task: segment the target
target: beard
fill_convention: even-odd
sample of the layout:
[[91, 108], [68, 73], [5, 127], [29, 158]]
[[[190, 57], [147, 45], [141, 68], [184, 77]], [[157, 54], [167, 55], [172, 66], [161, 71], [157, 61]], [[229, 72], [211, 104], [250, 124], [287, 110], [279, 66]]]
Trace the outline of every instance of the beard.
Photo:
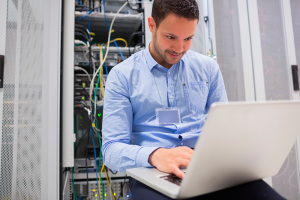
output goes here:
[[168, 50], [163, 50], [159, 47], [157, 39], [157, 34], [155, 30], [153, 38], [153, 46], [158, 55], [167, 63], [171, 65], [175, 64], [179, 62], [181, 58], [186, 52], [179, 53], [181, 55], [179, 59], [178, 57], [178, 60], [174, 60], [168, 59], [167, 54], [168, 53], [169, 53], [177, 55], [179, 54], [176, 52]]

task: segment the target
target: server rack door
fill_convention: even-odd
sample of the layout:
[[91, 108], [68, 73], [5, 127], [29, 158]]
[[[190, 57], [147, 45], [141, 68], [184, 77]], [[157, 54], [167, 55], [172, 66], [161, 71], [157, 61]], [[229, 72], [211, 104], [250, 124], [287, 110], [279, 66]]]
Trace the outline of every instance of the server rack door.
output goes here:
[[39, 0], [7, 0], [6, 38], [5, 47], [5, 63], [4, 78], [3, 101], [2, 136], [1, 140], [0, 199], [10, 199], [14, 200], [23, 199], [58, 199], [59, 189], [59, 102], [60, 53], [61, 1]]

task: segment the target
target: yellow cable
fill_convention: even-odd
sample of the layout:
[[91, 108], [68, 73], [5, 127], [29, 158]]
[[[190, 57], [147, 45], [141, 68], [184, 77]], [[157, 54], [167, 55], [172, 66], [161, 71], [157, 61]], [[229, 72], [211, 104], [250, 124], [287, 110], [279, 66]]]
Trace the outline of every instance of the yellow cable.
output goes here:
[[114, 199], [115, 200], [115, 197], [112, 191], [109, 180], [108, 181], [108, 177], [106, 169], [104, 169], [105, 175], [106, 173], [106, 178], [110, 188], [111, 193]]
[[100, 173], [102, 173], [105, 165], [103, 163], [102, 168]]
[[[102, 174], [103, 170], [105, 165], [103, 164], [101, 169], [100, 174]], [[99, 185], [100, 183], [100, 176], [99, 178]], [[101, 197], [100, 198], [103, 196], [100, 194]], [[106, 191], [101, 191], [104, 192]]]
[[[100, 173], [101, 175], [105, 166], [103, 163]], [[99, 184], [101, 184], [101, 181], [99, 176]], [[100, 193], [100, 199], [102, 200], [102, 195]], [[106, 191], [101, 191], [104, 192]]]
[[[99, 72], [100, 80], [100, 87], [102, 95], [103, 99], [104, 98], [104, 94], [103, 90], [101, 76], [102, 78], [102, 70], [103, 66], [102, 68], [103, 65], [101, 65], [101, 68]], [[102, 47], [103, 46], [99, 45], [100, 49], [100, 63], [104, 62], [103, 61], [103, 58]]]
[[115, 39], [110, 41], [110, 43], [113, 43], [115, 41], [123, 41], [125, 43], [125, 47], [128, 47], [128, 44], [126, 40], [122, 38], [117, 38]]

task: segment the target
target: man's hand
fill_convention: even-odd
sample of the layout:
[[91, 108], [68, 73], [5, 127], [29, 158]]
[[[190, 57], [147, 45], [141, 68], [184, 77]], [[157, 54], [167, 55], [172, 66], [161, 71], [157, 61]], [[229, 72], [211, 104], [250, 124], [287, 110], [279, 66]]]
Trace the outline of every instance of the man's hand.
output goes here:
[[149, 157], [149, 163], [153, 166], [154, 166], [159, 170], [163, 172], [176, 174], [175, 175], [178, 177], [182, 179], [185, 174], [178, 168], [182, 166], [187, 168], [191, 158], [194, 151], [191, 148], [187, 147], [178, 147], [170, 149], [160, 148], [154, 151]]

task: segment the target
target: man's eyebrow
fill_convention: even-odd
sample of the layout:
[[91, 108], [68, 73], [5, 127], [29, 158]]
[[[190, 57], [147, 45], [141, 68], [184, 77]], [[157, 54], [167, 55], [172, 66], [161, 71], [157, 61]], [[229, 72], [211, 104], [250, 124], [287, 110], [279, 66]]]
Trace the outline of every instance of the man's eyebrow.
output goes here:
[[189, 38], [194, 37], [194, 35], [190, 35], [192, 36], [186, 37]]
[[[167, 34], [169, 36], [176, 38], [177, 38], [179, 37], [175, 35], [170, 33], [165, 32], [165, 34]], [[195, 35], [192, 35], [186, 38], [185, 39], [193, 37]]]
[[176, 38], [177, 38], [179, 37], [175, 35], [170, 33], [165, 32], [166, 35]]

